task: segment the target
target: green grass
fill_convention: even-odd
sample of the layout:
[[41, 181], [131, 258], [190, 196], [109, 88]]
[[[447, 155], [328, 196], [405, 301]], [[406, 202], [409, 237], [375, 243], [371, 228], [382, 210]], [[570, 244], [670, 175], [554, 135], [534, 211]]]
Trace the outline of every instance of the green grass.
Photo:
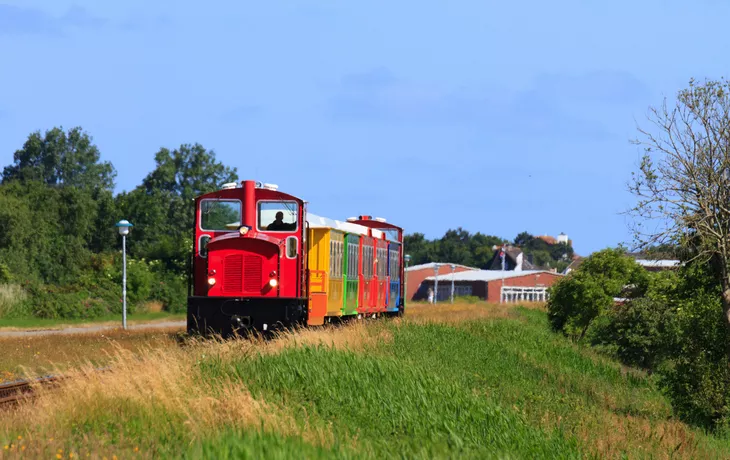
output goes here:
[[[483, 305], [472, 306], [482, 318], [452, 324], [414, 320], [369, 323], [367, 333], [386, 339], [348, 349], [343, 346], [312, 345], [304, 334], [302, 343], [278, 348], [252, 346], [243, 342], [185, 346], [127, 367], [132, 376], [125, 374], [91, 392], [83, 391], [82, 407], [70, 397], [48, 418], [33, 419], [30, 412], [0, 423], [0, 442], [12, 441], [21, 432], [25, 438], [62, 437], [33, 452], [54, 453], [58, 447], [84, 455], [89, 450], [109, 456], [138, 454], [144, 457], [223, 458], [613, 458], [729, 458], [730, 443], [674, 420], [667, 400], [657, 391], [651, 378], [548, 331], [544, 312], [519, 308], [509, 317], [485, 318]], [[355, 329], [342, 328], [311, 333], [356, 336]], [[247, 412], [258, 401], [266, 403], [266, 409], [253, 415]], [[232, 406], [233, 418], [218, 416]], [[250, 400], [235, 392], [246, 391]], [[128, 384], [142, 388], [130, 391]]]
[[[121, 325], [123, 316], [119, 315], [108, 315], [95, 318], [63, 319], [25, 318], [0, 319], [0, 329], [5, 328], [31, 329], [48, 328], [57, 328], [61, 326], [75, 326], [87, 324], [93, 324], [117, 322]], [[179, 313], [175, 314], [166, 312], [152, 312], [150, 313], [139, 313], [131, 315], [127, 315], [128, 324], [159, 320], [185, 320], [185, 313]]]

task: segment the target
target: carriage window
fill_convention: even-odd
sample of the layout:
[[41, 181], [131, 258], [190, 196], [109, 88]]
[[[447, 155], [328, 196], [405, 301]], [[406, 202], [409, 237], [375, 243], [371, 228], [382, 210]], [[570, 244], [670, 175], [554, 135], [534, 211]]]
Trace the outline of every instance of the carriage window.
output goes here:
[[297, 238], [292, 236], [289, 236], [286, 241], [286, 245], [287, 257], [290, 258], [294, 258], [296, 257], [298, 252], [297, 243]]
[[224, 200], [206, 199], [201, 201], [201, 227], [203, 230], [216, 231], [235, 231], [241, 226], [241, 202], [237, 200]]
[[199, 240], [198, 250], [200, 258], [201, 257], [206, 258], [207, 256], [207, 246], [210, 239], [211, 239], [209, 235], [202, 235]]
[[292, 201], [260, 201], [258, 204], [258, 229], [268, 231], [285, 231], [290, 232], [297, 230], [297, 224], [298, 206], [296, 202]]

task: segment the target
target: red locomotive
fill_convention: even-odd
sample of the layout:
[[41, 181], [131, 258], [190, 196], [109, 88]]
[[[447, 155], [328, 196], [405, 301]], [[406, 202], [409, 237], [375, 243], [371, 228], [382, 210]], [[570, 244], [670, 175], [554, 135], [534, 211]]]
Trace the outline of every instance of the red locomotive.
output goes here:
[[334, 320], [383, 315], [401, 315], [404, 311], [404, 278], [403, 229], [379, 219], [372, 219], [368, 216], [338, 221], [308, 214], [305, 200], [279, 191], [276, 186], [247, 180], [239, 185], [235, 183], [225, 184], [220, 190], [199, 196], [195, 201], [195, 211], [191, 293], [188, 297], [188, 333], [214, 333], [227, 336], [234, 332], [266, 331], [299, 325], [317, 325]]

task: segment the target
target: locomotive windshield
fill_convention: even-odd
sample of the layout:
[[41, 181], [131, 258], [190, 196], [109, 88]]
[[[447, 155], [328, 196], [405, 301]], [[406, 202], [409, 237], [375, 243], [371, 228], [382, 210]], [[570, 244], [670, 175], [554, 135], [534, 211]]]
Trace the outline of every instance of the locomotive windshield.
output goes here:
[[297, 229], [298, 206], [296, 202], [292, 201], [259, 201], [258, 206], [258, 229], [262, 231], [284, 231], [291, 232]]
[[201, 229], [211, 231], [235, 231], [241, 226], [241, 201], [237, 200], [226, 200], [204, 199], [201, 204]]

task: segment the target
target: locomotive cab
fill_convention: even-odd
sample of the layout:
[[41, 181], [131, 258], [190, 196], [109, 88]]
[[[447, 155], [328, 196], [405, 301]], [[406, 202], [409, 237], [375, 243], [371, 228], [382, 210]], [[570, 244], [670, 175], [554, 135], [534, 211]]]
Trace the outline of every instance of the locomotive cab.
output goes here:
[[306, 217], [305, 201], [280, 191], [274, 186], [251, 181], [243, 181], [240, 187], [236, 184], [226, 184], [221, 190], [200, 196], [195, 201], [195, 233], [192, 269], [193, 278], [192, 293], [188, 298], [188, 333], [204, 333], [212, 331], [226, 336], [236, 332], [241, 333], [251, 329], [263, 331], [305, 323], [307, 314], [305, 235]]

